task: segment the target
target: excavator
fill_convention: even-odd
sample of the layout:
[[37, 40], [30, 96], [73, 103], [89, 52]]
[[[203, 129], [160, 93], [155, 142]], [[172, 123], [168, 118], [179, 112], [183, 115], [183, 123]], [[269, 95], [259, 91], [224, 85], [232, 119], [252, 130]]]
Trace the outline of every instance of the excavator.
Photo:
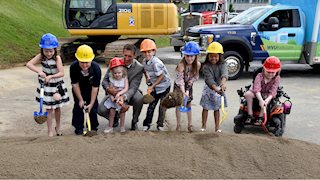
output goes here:
[[[60, 53], [64, 61], [74, 60], [74, 54], [78, 46], [85, 44], [90, 45], [94, 50], [97, 57], [96, 61], [107, 61], [114, 57], [121, 57], [123, 46], [128, 43], [134, 44], [139, 49], [141, 42], [145, 39], [144, 35], [169, 35], [178, 31], [178, 11], [176, 5], [168, 1], [158, 0], [148, 1], [148, 3], [142, 3], [138, 1], [134, 2], [118, 3], [114, 0], [64, 0], [64, 24], [70, 35], [75, 36], [74, 38], [66, 38], [60, 40]], [[120, 36], [130, 36], [133, 35], [138, 35], [139, 38], [128, 38], [124, 39]], [[136, 55], [140, 53], [137, 49]]]

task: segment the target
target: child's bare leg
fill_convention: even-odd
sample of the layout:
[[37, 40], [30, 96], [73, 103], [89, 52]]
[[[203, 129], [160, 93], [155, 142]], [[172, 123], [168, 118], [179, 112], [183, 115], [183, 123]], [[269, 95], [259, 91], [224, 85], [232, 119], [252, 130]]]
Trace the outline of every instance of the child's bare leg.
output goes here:
[[214, 110], [214, 114], [215, 126], [215, 131], [218, 131], [219, 129], [219, 119], [220, 115], [219, 110], [215, 111]]
[[51, 109], [46, 109], [48, 113], [47, 121], [48, 135], [50, 137], [52, 137], [54, 133], [53, 132], [52, 122], [53, 110]]
[[114, 108], [110, 108], [109, 115], [109, 128], [113, 128], [114, 119], [115, 115], [115, 109]]
[[249, 115], [251, 115], [252, 117], [253, 113], [253, 109], [252, 111], [253, 107], [252, 109], [253, 103], [253, 99], [255, 96], [251, 91], [247, 91], [244, 95], [246, 100], [247, 100], [248, 114]]
[[56, 130], [59, 131], [60, 131], [61, 125], [61, 109], [59, 108], [57, 108], [54, 110], [55, 114], [56, 126]]
[[120, 114], [120, 132], [125, 132], [125, 112], [121, 113]]
[[208, 110], [204, 109], [202, 111], [202, 129], [206, 129], [206, 124], [208, 116]]
[[180, 129], [181, 116], [181, 112], [179, 111], [179, 107], [176, 107], [176, 116], [177, 124], [176, 131], [179, 131]]

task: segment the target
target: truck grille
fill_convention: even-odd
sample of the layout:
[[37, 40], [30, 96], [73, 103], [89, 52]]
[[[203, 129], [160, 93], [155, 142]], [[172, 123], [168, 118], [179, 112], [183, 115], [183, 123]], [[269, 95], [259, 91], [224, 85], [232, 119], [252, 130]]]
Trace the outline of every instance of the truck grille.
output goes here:
[[181, 34], [183, 37], [186, 33], [186, 30], [187, 28], [195, 26], [200, 24], [200, 16], [190, 15], [186, 15], [188, 16], [184, 16], [182, 22], [182, 27]]

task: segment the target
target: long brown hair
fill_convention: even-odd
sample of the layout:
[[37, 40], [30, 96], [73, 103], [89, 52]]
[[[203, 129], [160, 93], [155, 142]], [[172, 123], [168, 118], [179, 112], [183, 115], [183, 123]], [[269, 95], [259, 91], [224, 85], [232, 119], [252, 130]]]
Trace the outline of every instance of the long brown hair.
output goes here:
[[[194, 75], [198, 75], [198, 70], [197, 72], [198, 66], [197, 64], [198, 60], [198, 56], [196, 56], [195, 59], [192, 64], [192, 74]], [[184, 56], [177, 66], [176, 69], [177, 71], [178, 65], [182, 63], [184, 65], [184, 69], [186, 69], [187, 65], [187, 63], [185, 57], [186, 56]]]

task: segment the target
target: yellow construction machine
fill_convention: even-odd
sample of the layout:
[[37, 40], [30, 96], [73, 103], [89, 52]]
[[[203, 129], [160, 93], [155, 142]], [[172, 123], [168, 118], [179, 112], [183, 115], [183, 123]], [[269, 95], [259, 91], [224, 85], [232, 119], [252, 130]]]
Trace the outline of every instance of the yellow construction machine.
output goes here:
[[131, 38], [123, 39], [119, 36], [126, 35], [169, 35], [178, 31], [178, 11], [176, 5], [170, 2], [136, 3], [118, 3], [114, 0], [64, 0], [64, 14], [65, 26], [71, 35], [78, 37], [74, 38], [62, 39], [60, 53], [65, 61], [72, 59], [78, 46], [85, 44], [90, 45], [101, 58], [105, 60], [118, 56], [121, 56], [123, 45], [129, 43], [133, 44], [138, 47], [144, 38]]

